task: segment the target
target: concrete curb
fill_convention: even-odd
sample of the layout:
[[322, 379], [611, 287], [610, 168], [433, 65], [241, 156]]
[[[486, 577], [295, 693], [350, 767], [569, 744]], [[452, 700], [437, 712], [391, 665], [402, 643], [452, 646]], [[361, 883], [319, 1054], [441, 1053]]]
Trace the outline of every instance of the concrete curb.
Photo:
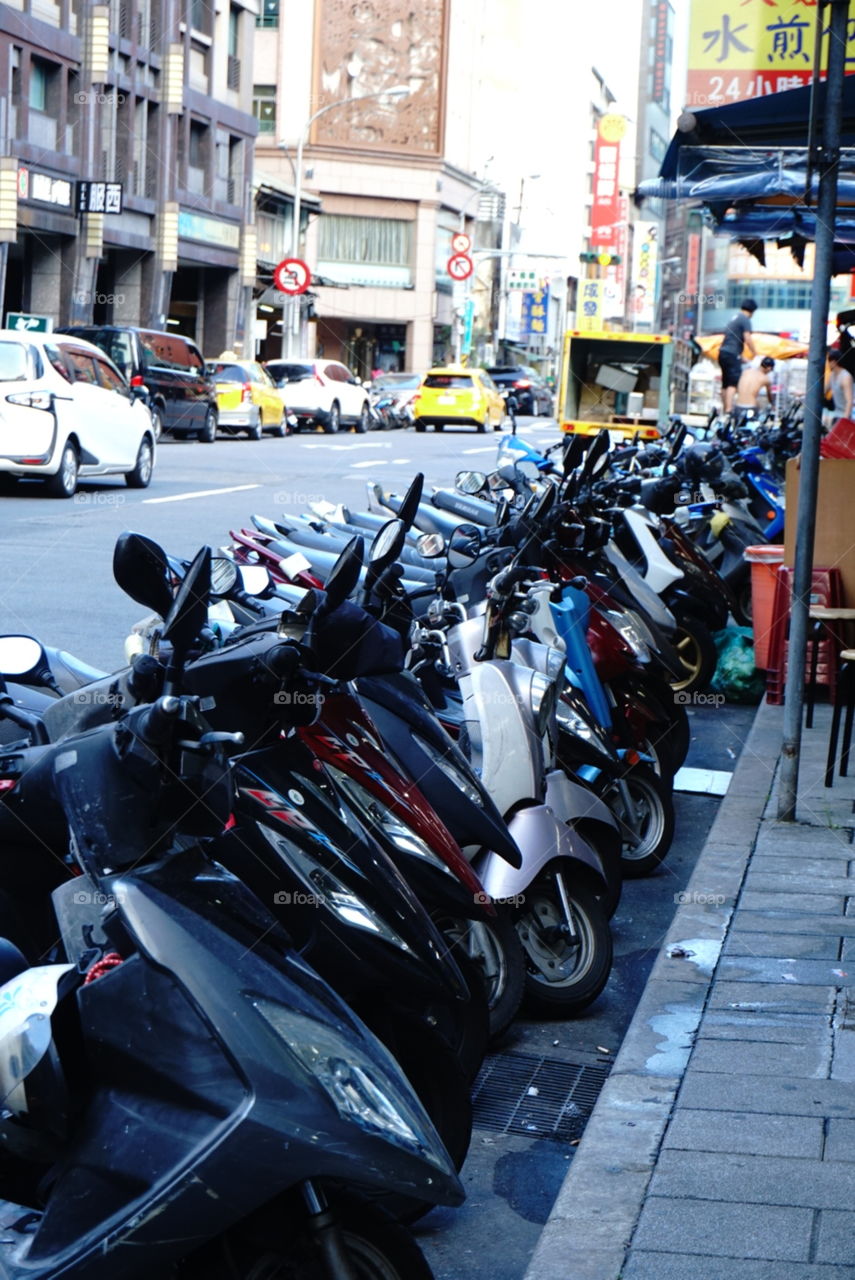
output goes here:
[[[713, 980], [713, 976], [766, 807], [781, 746], [781, 708], [761, 705], [722, 803], [624, 1039], [538, 1243], [523, 1280], [619, 1280], [626, 1252], [635, 1228]], [[677, 944], [692, 956], [668, 955]]]

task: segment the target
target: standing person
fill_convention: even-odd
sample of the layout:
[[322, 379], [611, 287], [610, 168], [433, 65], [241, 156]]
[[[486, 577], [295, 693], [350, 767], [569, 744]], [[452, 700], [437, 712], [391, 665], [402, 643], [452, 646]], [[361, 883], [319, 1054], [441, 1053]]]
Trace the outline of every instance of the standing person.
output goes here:
[[740, 311], [727, 323], [719, 355], [719, 363], [722, 375], [723, 408], [726, 415], [732, 411], [736, 391], [742, 371], [742, 360], [743, 348], [747, 346], [752, 356], [756, 358], [757, 352], [751, 337], [752, 326], [750, 320], [757, 308], [756, 302], [750, 298], [743, 301]]
[[771, 379], [775, 364], [774, 360], [767, 356], [762, 359], [759, 367], [748, 365], [741, 374], [736, 391], [733, 413], [734, 425], [741, 426], [756, 416], [759, 394], [764, 393], [771, 408]]
[[828, 354], [828, 358], [830, 369], [830, 386], [833, 404], [832, 426], [841, 418], [851, 418], [853, 403], [853, 391], [855, 391], [855, 382], [852, 375], [843, 365], [843, 355], [839, 349], [832, 348]]

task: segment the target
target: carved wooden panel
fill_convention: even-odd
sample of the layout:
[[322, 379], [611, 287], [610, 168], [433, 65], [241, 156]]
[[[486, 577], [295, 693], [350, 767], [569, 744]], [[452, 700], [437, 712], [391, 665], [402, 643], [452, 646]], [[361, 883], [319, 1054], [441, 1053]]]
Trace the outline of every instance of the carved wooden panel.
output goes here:
[[442, 97], [444, 87], [445, 0], [317, 0], [319, 17], [314, 110], [342, 99], [357, 98], [386, 88], [407, 86], [410, 95], [399, 99], [375, 99], [351, 106], [342, 106], [323, 115], [314, 125], [312, 139], [318, 144], [436, 154], [441, 153]]

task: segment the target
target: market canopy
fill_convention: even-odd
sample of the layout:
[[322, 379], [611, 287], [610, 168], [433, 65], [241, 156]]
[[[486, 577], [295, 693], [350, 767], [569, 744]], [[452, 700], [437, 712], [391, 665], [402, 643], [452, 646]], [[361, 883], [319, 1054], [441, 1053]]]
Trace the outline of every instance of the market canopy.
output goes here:
[[[812, 88], [807, 86], [739, 102], [683, 114], [664, 158], [658, 178], [643, 181], [637, 190], [640, 197], [691, 200], [706, 205], [718, 229], [745, 244], [763, 261], [758, 242], [774, 239], [789, 246], [800, 262], [805, 242], [815, 240], [816, 216], [813, 206], [818, 196], [819, 176], [816, 166], [809, 166], [808, 135]], [[834, 260], [834, 273], [855, 269], [855, 76], [846, 76], [843, 88], [843, 109]], [[823, 80], [816, 88], [816, 120], [822, 122], [828, 88]]]

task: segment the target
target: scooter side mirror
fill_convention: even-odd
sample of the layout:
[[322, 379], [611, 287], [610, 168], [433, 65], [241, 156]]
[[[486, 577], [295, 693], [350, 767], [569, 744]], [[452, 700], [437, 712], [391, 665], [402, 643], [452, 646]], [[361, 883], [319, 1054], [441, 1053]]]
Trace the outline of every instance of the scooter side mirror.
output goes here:
[[449, 540], [447, 554], [448, 565], [452, 569], [464, 568], [476, 561], [481, 550], [482, 532], [477, 526], [470, 524], [461, 524], [454, 529]]
[[446, 543], [441, 534], [435, 533], [424, 533], [416, 540], [416, 545], [419, 555], [425, 558], [435, 558], [441, 556], [446, 550]]
[[562, 467], [563, 474], [566, 478], [579, 466], [585, 454], [589, 438], [575, 433], [566, 438]]
[[406, 527], [400, 519], [393, 519], [386, 523], [376, 534], [369, 551], [368, 564], [363, 587], [363, 603], [368, 604], [374, 586], [382, 574], [400, 555], [406, 536]]
[[328, 576], [325, 583], [326, 592], [324, 603], [324, 611], [329, 612], [337, 608], [352, 594], [358, 582], [364, 559], [364, 541], [360, 535], [356, 535], [345, 546]]
[[146, 536], [131, 532], [123, 532], [117, 540], [113, 557], [113, 570], [115, 581], [129, 597], [164, 618], [170, 612], [173, 602], [173, 595], [169, 585], [169, 566], [166, 554], [158, 544]]
[[42, 645], [35, 638], [24, 635], [2, 635], [0, 639], [0, 678], [17, 678], [29, 683], [47, 683], [45, 676], [52, 678], [47, 655]]
[[479, 471], [464, 470], [457, 473], [455, 480], [455, 486], [460, 492], [470, 496], [474, 496], [480, 493], [487, 487], [488, 481], [486, 474]]
[[269, 587], [270, 583], [269, 573], [264, 566], [256, 565], [239, 566], [239, 575], [243, 591], [250, 595], [260, 595]]
[[211, 548], [203, 547], [196, 555], [179, 587], [171, 608], [167, 611], [162, 636], [172, 645], [175, 657], [172, 666], [178, 665], [207, 622], [209, 600], [211, 593]]
[[234, 562], [224, 557], [214, 557], [211, 562], [211, 593], [215, 596], [223, 596], [233, 589], [238, 580], [238, 569]]
[[424, 473], [417, 473], [410, 485], [401, 503], [397, 514], [399, 519], [403, 524], [405, 531], [410, 529], [414, 523], [422, 498], [424, 483]]
[[608, 455], [610, 448], [610, 439], [608, 429], [603, 429], [596, 436], [588, 451], [585, 466], [585, 474], [592, 479], [601, 474], [608, 464]]

